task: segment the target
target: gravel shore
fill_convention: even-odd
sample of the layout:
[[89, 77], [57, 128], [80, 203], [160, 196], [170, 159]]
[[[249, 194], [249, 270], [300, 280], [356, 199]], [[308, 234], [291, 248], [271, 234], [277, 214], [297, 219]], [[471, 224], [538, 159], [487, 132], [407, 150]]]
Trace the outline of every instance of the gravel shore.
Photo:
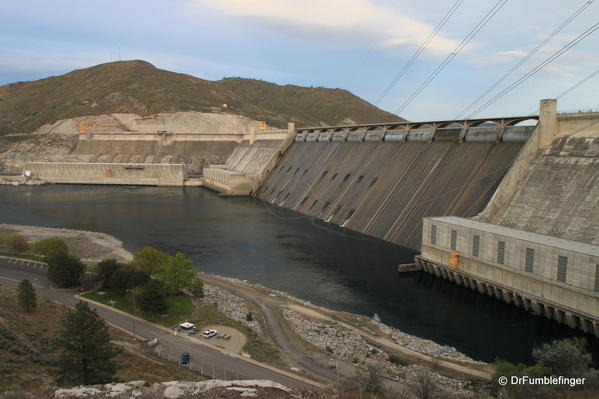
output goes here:
[[102, 260], [113, 258], [121, 262], [130, 262], [133, 258], [132, 254], [123, 247], [123, 242], [112, 236], [107, 234], [95, 232], [60, 228], [54, 228], [35, 226], [30, 226], [6, 224], [0, 224], [0, 231], [12, 231], [24, 236], [31, 242], [49, 238], [59, 238], [64, 240], [67, 244], [71, 253], [88, 263], [96, 263]]

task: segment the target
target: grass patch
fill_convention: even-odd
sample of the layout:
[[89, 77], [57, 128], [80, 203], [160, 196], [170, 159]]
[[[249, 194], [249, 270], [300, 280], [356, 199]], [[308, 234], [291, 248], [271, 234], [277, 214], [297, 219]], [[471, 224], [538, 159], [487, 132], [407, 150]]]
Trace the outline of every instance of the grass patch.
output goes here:
[[[133, 303], [132, 298], [130, 294], [117, 292], [113, 291], [101, 291], [106, 293], [102, 295], [97, 292], [92, 292], [82, 295], [85, 298], [110, 306], [127, 313], [133, 314]], [[136, 315], [140, 312], [136, 311]]]
[[164, 326], [172, 326], [175, 324], [192, 315], [195, 310], [195, 307], [189, 298], [185, 296], [172, 296], [166, 298], [166, 302], [168, 306], [168, 315], [163, 318], [159, 318], [156, 322]]
[[[195, 310], [195, 308], [191, 300], [185, 296], [171, 296], [166, 298], [168, 309], [167, 315], [150, 317], [143, 314], [140, 310], [136, 308], [135, 315], [156, 323], [166, 327], [170, 327], [191, 316]], [[126, 313], [133, 314], [133, 298], [131, 294], [107, 290], [102, 296], [97, 292], [93, 292], [81, 295], [86, 298], [113, 307]]]

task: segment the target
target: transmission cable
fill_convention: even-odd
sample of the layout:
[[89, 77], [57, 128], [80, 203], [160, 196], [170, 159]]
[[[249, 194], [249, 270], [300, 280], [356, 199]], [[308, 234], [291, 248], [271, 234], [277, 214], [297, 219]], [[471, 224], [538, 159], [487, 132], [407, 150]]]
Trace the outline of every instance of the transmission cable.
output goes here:
[[406, 63], [378, 97], [374, 104], [378, 106], [379, 104], [390, 91], [394, 88], [397, 83], [404, 75], [430, 43], [436, 36], [440, 30], [462, 4], [464, 0], [457, 0], [421, 45], [408, 61]]
[[599, 29], [599, 21], [582, 33], [559, 50], [532, 69], [530, 71], [514, 82], [478, 108], [465, 117], [466, 119], [470, 119], [491, 105], [538, 72], [565, 53], [571, 48], [583, 40], [598, 29]]
[[556, 95], [556, 99], [558, 99], [566, 95], [570, 92], [577, 88], [599, 74], [599, 69], [597, 69], [586, 77], [577, 83], [561, 93], [557, 96]]
[[401, 113], [406, 107], [410, 105], [413, 101], [436, 77], [466, 46], [478, 33], [496, 14], [507, 2], [509, 0], [499, 0], [493, 7], [478, 23], [466, 36], [460, 43], [428, 77], [410, 96], [395, 112], [395, 114]]
[[550, 34], [544, 39], [541, 42], [519, 61], [508, 71], [459, 113], [454, 119], [460, 119], [461, 116], [465, 114], [476, 104], [506, 80], [506, 79], [535, 54], [546, 44], [552, 39], [594, 2], [594, 0], [587, 1], [565, 20]]

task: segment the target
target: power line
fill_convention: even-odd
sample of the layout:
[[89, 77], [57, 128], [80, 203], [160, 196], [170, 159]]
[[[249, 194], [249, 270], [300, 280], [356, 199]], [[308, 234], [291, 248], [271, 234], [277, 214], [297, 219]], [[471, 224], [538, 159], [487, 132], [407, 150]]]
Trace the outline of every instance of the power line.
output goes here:
[[465, 0], [457, 0], [452, 6], [441, 20], [409, 60], [401, 69], [378, 97], [374, 105], [378, 105], [384, 98], [394, 87], [421, 54], [428, 46], [430, 42], [434, 39], [440, 30]]
[[566, 95], [570, 92], [577, 88], [599, 74], [599, 69], [597, 69], [586, 77], [577, 83], [561, 93], [555, 98], [558, 99]]
[[508, 71], [459, 113], [454, 119], [460, 119], [461, 116], [465, 114], [476, 104], [496, 88], [510, 76], [514, 72], [527, 61], [545, 45], [567, 26], [571, 22], [595, 1], [593, 0], [587, 1], [570, 16], [564, 21], [550, 34], [544, 39], [541, 42], [519, 61]]
[[466, 46], [478, 33], [496, 14], [507, 2], [509, 0], [499, 0], [493, 7], [478, 23], [466, 36], [460, 43], [445, 59], [429, 76], [410, 96], [395, 112], [397, 114], [401, 113], [436, 77]]
[[479, 113], [504, 96], [529, 78], [534, 75], [566, 52], [571, 48], [587, 37], [599, 28], [599, 22], [597, 22], [563, 47], [531, 70], [495, 96], [489, 100], [484, 104], [466, 116], [466, 119], [470, 119], [474, 116]]

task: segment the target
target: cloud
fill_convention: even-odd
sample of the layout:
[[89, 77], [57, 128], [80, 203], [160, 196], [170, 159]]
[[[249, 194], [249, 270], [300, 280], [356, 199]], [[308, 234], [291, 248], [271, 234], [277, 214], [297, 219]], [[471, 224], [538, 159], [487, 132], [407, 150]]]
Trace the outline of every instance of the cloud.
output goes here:
[[[342, 37], [356, 44], [373, 45], [385, 48], [403, 47], [409, 45], [415, 47], [420, 45], [433, 28], [432, 26], [417, 20], [393, 8], [375, 4], [373, 0], [190, 0], [193, 7], [209, 7], [234, 16], [250, 19], [274, 26], [279, 30], [291, 31], [304, 37], [317, 37], [321, 39], [327, 36]], [[438, 35], [429, 45], [430, 51], [436, 54], [445, 54], [457, 45], [456, 41]]]
[[520, 50], [507, 50], [505, 51], [500, 51], [496, 53], [497, 55], [501, 56], [516, 57], [518, 58], [523, 57], [527, 55], [527, 52]]

